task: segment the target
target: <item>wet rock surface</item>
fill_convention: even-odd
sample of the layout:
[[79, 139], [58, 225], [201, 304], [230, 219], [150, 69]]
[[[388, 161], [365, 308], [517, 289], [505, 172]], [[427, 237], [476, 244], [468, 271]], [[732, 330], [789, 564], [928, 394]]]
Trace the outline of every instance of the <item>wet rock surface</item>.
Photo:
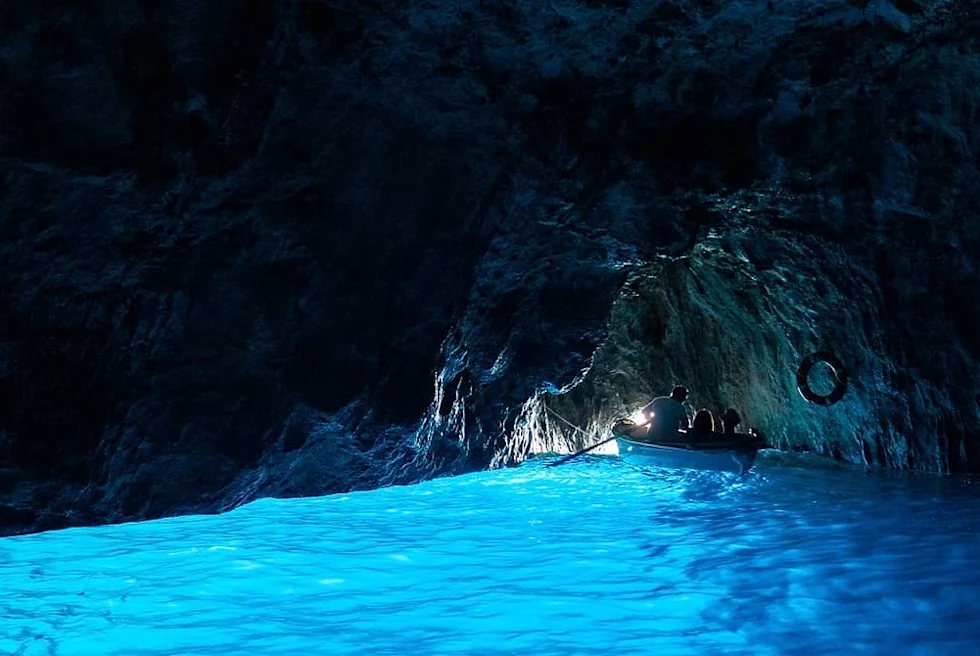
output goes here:
[[[980, 469], [976, 262], [978, 245], [977, 11], [954, 2], [550, 2], [539, 5], [475, 1], [446, 6], [351, 2], [117, 2], [97, 7], [9, 0], [0, 7], [0, 478], [0, 528], [4, 533], [225, 509], [262, 495], [323, 494], [513, 463], [544, 447], [542, 399], [581, 425], [593, 426], [679, 381], [691, 387], [697, 405], [734, 405], [776, 444], [891, 467], [957, 471]], [[850, 393], [830, 409], [807, 406], [794, 389], [798, 360], [817, 347], [833, 350], [850, 369]]]

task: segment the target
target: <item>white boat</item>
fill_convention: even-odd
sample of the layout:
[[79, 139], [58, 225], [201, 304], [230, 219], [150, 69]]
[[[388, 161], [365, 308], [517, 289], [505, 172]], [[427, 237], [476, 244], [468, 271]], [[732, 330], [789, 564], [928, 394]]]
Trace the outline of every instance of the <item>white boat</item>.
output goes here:
[[621, 423], [618, 427], [616, 440], [620, 457], [632, 464], [672, 468], [683, 468], [743, 474], [751, 468], [755, 461], [759, 449], [766, 445], [758, 434], [735, 434], [712, 433], [703, 436], [695, 441], [691, 440], [685, 431], [678, 431], [676, 438], [668, 441], [652, 441], [647, 438], [645, 427], [632, 428]]
[[730, 472], [740, 474], [747, 472], [754, 463], [758, 450], [754, 448], [709, 448], [705, 445], [675, 444], [662, 444], [638, 442], [618, 436], [617, 441], [620, 457], [632, 464], [672, 468], [684, 468], [713, 471]]

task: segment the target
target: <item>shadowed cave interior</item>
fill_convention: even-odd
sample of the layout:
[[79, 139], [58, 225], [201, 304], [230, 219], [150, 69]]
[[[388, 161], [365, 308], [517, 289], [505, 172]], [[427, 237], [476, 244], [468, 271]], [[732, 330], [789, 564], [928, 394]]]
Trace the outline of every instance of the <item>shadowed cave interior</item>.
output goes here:
[[[124, 0], [89, 6], [57, 0], [0, 4], [0, 500], [0, 534], [225, 510], [262, 496], [321, 495], [516, 464], [536, 453], [584, 447], [584, 440], [556, 427], [545, 404], [597, 437], [617, 418], [683, 382], [695, 407], [734, 407], [775, 446], [877, 467], [944, 472], [980, 471], [980, 345], [978, 112], [980, 15], [974, 5], [941, 0], [782, 2], [719, 0], [500, 2], [466, 0], [447, 6], [389, 2], [229, 0], [152, 3]], [[848, 395], [832, 407], [811, 406], [796, 392], [795, 368], [816, 349], [832, 351], [848, 368]]]

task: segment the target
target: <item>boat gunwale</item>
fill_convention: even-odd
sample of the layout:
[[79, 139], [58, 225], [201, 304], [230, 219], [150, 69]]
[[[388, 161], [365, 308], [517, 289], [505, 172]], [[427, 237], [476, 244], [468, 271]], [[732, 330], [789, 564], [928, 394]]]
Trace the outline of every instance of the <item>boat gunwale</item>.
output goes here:
[[747, 445], [741, 446], [717, 446], [705, 448], [697, 444], [679, 442], [674, 444], [658, 442], [646, 442], [635, 440], [617, 435], [616, 439], [641, 447], [689, 453], [703, 453], [707, 454], [728, 453], [740, 453], [751, 454], [758, 453], [760, 448]]

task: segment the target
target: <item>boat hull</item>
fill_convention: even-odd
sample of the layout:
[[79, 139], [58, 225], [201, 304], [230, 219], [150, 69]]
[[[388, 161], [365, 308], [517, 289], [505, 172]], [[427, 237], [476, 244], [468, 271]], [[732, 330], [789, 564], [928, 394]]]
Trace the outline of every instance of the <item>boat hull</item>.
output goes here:
[[618, 436], [617, 441], [620, 457], [632, 464], [671, 468], [679, 468], [726, 472], [742, 474], [748, 471], [754, 463], [758, 450], [753, 448], [715, 448], [704, 446], [696, 446], [682, 444], [672, 445], [641, 442]]

